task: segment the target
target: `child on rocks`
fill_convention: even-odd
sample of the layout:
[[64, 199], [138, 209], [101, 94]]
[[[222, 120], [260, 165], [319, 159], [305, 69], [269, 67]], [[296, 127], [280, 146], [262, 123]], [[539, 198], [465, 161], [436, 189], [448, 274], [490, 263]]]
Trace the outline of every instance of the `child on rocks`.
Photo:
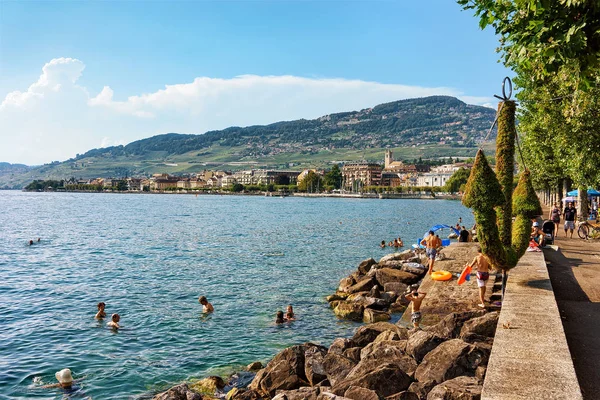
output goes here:
[[411, 321], [415, 329], [420, 329], [419, 324], [422, 318], [422, 315], [420, 309], [421, 304], [426, 295], [426, 293], [418, 291], [418, 285], [412, 285], [408, 287], [407, 293], [405, 297], [411, 304]]

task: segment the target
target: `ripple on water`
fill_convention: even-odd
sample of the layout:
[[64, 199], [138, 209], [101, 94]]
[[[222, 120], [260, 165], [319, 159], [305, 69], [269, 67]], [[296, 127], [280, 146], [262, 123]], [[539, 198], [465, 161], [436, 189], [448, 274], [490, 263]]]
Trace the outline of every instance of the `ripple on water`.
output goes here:
[[[455, 223], [459, 216], [469, 225], [472, 214], [455, 201], [312, 199], [217, 196], [163, 196], [51, 193], [27, 193], [0, 191], [0, 242], [3, 246], [0, 258], [0, 393], [10, 398], [62, 398], [61, 393], [38, 388], [42, 383], [53, 383], [56, 370], [70, 367], [86, 395], [99, 399], [147, 398], [149, 394], [183, 380], [210, 374], [224, 375], [255, 360], [265, 361], [290, 344], [311, 341], [327, 345], [336, 337], [349, 335], [359, 324], [336, 320], [323, 297], [334, 291], [340, 278], [352, 271], [360, 260], [370, 257], [378, 258], [392, 250], [378, 248], [377, 243], [400, 236], [411, 242], [435, 223]], [[123, 329], [116, 333], [106, 327], [106, 321], [93, 320], [98, 300], [107, 303], [107, 314], [120, 313]], [[273, 325], [275, 312], [292, 303], [299, 318], [293, 324]], [[217, 309], [213, 315], [203, 315], [197, 297], [204, 293]], [[28, 239], [42, 237], [42, 242], [26, 247]]]

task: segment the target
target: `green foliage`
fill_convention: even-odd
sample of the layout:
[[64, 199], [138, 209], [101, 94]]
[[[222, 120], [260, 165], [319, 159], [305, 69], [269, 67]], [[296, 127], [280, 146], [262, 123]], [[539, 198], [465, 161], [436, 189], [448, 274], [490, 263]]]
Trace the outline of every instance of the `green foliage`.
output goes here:
[[334, 189], [338, 189], [341, 188], [342, 178], [342, 174], [340, 169], [338, 165], [334, 164], [330, 171], [327, 172], [324, 176], [324, 180], [325, 184], [334, 188]]
[[234, 192], [242, 192], [244, 189], [244, 185], [239, 183], [236, 183], [231, 186], [231, 191]]
[[505, 246], [511, 245], [512, 205], [514, 166], [515, 142], [516, 136], [515, 119], [516, 105], [514, 101], [506, 101], [499, 104], [498, 126], [498, 130], [496, 142], [496, 175], [501, 186], [505, 200], [504, 204], [496, 208], [500, 235], [500, 239]]
[[470, 170], [465, 168], [461, 168], [454, 173], [446, 182], [444, 187], [444, 191], [451, 193], [455, 193], [461, 191], [464, 186], [467, 182], [470, 174]]
[[505, 65], [512, 68], [529, 69], [537, 82], [554, 73], [567, 63], [574, 61], [579, 63], [578, 75], [582, 77], [582, 83], [589, 83], [594, 69], [600, 65], [600, 3], [596, 0], [456, 0], [465, 9], [472, 9], [479, 18], [481, 30], [490, 24], [500, 38], [500, 50]]
[[[483, 150], [479, 150], [476, 157], [475, 161], [465, 188], [465, 191], [461, 202], [467, 207], [477, 210], [493, 210], [493, 208], [504, 204], [505, 198], [502, 189], [494, 172], [489, 165], [485, 156]], [[495, 224], [495, 212], [494, 214], [494, 226]]]
[[64, 180], [34, 180], [23, 189], [30, 191], [37, 191], [54, 190], [58, 188], [62, 188], [64, 185]]
[[518, 217], [517, 216], [522, 215], [529, 220], [543, 214], [540, 202], [534, 189], [530, 178], [531, 174], [529, 170], [526, 170], [520, 175], [518, 184], [513, 194], [513, 199], [512, 216]]
[[305, 177], [302, 181], [298, 183], [297, 187], [298, 191], [302, 192], [317, 193], [321, 191], [324, 186], [322, 177], [318, 174], [313, 171], [309, 171]]

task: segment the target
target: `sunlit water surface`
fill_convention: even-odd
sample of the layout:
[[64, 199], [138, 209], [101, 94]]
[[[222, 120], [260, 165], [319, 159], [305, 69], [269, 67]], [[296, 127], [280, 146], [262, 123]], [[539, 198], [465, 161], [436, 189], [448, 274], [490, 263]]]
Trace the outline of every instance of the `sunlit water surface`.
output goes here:
[[[94, 399], [145, 398], [178, 382], [211, 374], [224, 375], [256, 360], [266, 361], [288, 345], [311, 341], [328, 346], [335, 337], [349, 336], [358, 324], [337, 320], [323, 297], [334, 292], [339, 279], [351, 272], [366, 257], [378, 258], [392, 250], [378, 248], [379, 242], [399, 236], [411, 243], [435, 223], [454, 224], [460, 216], [466, 224], [472, 224], [472, 214], [457, 201], [278, 198], [274, 197], [111, 194], [31, 193], [0, 191], [0, 397], [62, 399], [61, 391], [40, 388], [40, 384], [55, 383], [54, 372], [69, 367], [86, 395]], [[107, 314], [120, 313], [122, 329], [115, 333], [93, 318], [99, 301], [107, 302]], [[299, 318], [292, 324], [274, 326], [275, 312], [292, 303]], [[211, 316], [203, 316], [197, 297], [204, 293], [217, 310]], [[41, 236], [41, 242], [29, 247], [27, 241]]]

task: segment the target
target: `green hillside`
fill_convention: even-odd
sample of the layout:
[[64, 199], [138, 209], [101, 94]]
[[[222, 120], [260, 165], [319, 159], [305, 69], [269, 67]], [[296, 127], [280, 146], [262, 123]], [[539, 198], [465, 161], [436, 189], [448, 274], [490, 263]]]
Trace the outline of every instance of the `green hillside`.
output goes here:
[[433, 96], [424, 98], [404, 100], [383, 104], [364, 110], [326, 115], [317, 119], [280, 122], [264, 126], [232, 127], [199, 135], [169, 133], [133, 142], [128, 145], [94, 149], [65, 162], [48, 164], [23, 171], [0, 175], [0, 187], [21, 187], [34, 179], [47, 179], [111, 177], [148, 175], [159, 172], [178, 174], [197, 172], [207, 169], [285, 168], [325, 167], [332, 162], [366, 160], [382, 162], [385, 148], [393, 148], [395, 159], [413, 160], [422, 157], [474, 156], [477, 144], [483, 140], [495, 116], [495, 111], [485, 107], [469, 105], [455, 98], [446, 96]]

